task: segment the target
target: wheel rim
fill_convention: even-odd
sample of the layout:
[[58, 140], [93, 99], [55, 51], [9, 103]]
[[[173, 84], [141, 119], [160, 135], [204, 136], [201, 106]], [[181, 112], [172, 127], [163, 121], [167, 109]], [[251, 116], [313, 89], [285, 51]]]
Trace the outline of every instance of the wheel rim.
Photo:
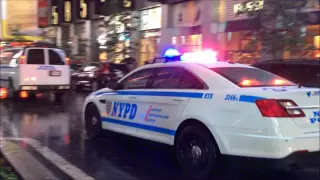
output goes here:
[[205, 141], [201, 139], [201, 138], [198, 134], [194, 133], [189, 133], [191, 134], [186, 135], [181, 142], [179, 150], [179, 154], [181, 162], [181, 166], [188, 172], [202, 172], [207, 167], [209, 158], [209, 151], [208, 146]]

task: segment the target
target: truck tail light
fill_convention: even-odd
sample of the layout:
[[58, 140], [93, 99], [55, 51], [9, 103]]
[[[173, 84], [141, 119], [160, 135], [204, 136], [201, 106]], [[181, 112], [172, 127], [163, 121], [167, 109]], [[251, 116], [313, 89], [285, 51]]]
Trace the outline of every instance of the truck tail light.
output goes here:
[[69, 65], [70, 65], [70, 58], [66, 57], [65, 60], [66, 64]]
[[21, 55], [19, 58], [19, 64], [25, 64], [26, 63], [25, 60], [26, 59], [24, 55]]
[[258, 100], [257, 99], [256, 104], [260, 111], [263, 117], [305, 117], [305, 115], [303, 111], [297, 105], [294, 101], [290, 100], [281, 100], [269, 99], [266, 99], [262, 100]]

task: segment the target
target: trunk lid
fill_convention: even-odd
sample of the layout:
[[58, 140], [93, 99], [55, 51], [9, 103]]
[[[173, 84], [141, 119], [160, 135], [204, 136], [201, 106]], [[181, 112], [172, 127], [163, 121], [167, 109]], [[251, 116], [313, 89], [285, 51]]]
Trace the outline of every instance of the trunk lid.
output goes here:
[[293, 107], [287, 107], [287, 109], [301, 109], [304, 113], [306, 117], [292, 117], [292, 119], [299, 128], [305, 133], [316, 132], [320, 131], [320, 88], [306, 88], [294, 86], [295, 87], [267, 87], [251, 88], [247, 88], [257, 93], [257, 89], [260, 95], [259, 96], [264, 98], [271, 99], [293, 100], [297, 105]]

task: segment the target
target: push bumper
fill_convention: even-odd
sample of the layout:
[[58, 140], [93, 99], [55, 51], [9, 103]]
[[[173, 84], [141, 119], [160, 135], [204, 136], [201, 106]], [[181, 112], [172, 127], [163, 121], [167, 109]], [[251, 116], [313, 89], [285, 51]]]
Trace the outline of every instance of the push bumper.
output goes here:
[[284, 158], [279, 159], [261, 158], [246, 157], [240, 156], [235, 156], [223, 155], [222, 160], [223, 158], [223, 162], [227, 163], [227, 166], [242, 169], [252, 169], [256, 170], [260, 169], [267, 170], [289, 170], [293, 168], [302, 168], [300, 169], [312, 167], [320, 168], [320, 151], [313, 152], [303, 151], [299, 151], [291, 154]]

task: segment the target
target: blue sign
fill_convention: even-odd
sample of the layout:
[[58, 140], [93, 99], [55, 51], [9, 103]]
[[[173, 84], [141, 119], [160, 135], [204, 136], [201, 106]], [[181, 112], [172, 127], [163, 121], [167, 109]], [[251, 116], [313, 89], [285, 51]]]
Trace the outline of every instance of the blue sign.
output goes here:
[[137, 104], [126, 103], [122, 102], [113, 102], [113, 108], [111, 114], [111, 116], [127, 119], [133, 120], [135, 118], [137, 111]]
[[42, 65], [38, 67], [37, 70], [55, 70], [56, 68], [54, 66]]
[[310, 118], [310, 122], [313, 124], [317, 122], [319, 122], [320, 124], [320, 111], [314, 111], [313, 113], [314, 117], [312, 118]]

